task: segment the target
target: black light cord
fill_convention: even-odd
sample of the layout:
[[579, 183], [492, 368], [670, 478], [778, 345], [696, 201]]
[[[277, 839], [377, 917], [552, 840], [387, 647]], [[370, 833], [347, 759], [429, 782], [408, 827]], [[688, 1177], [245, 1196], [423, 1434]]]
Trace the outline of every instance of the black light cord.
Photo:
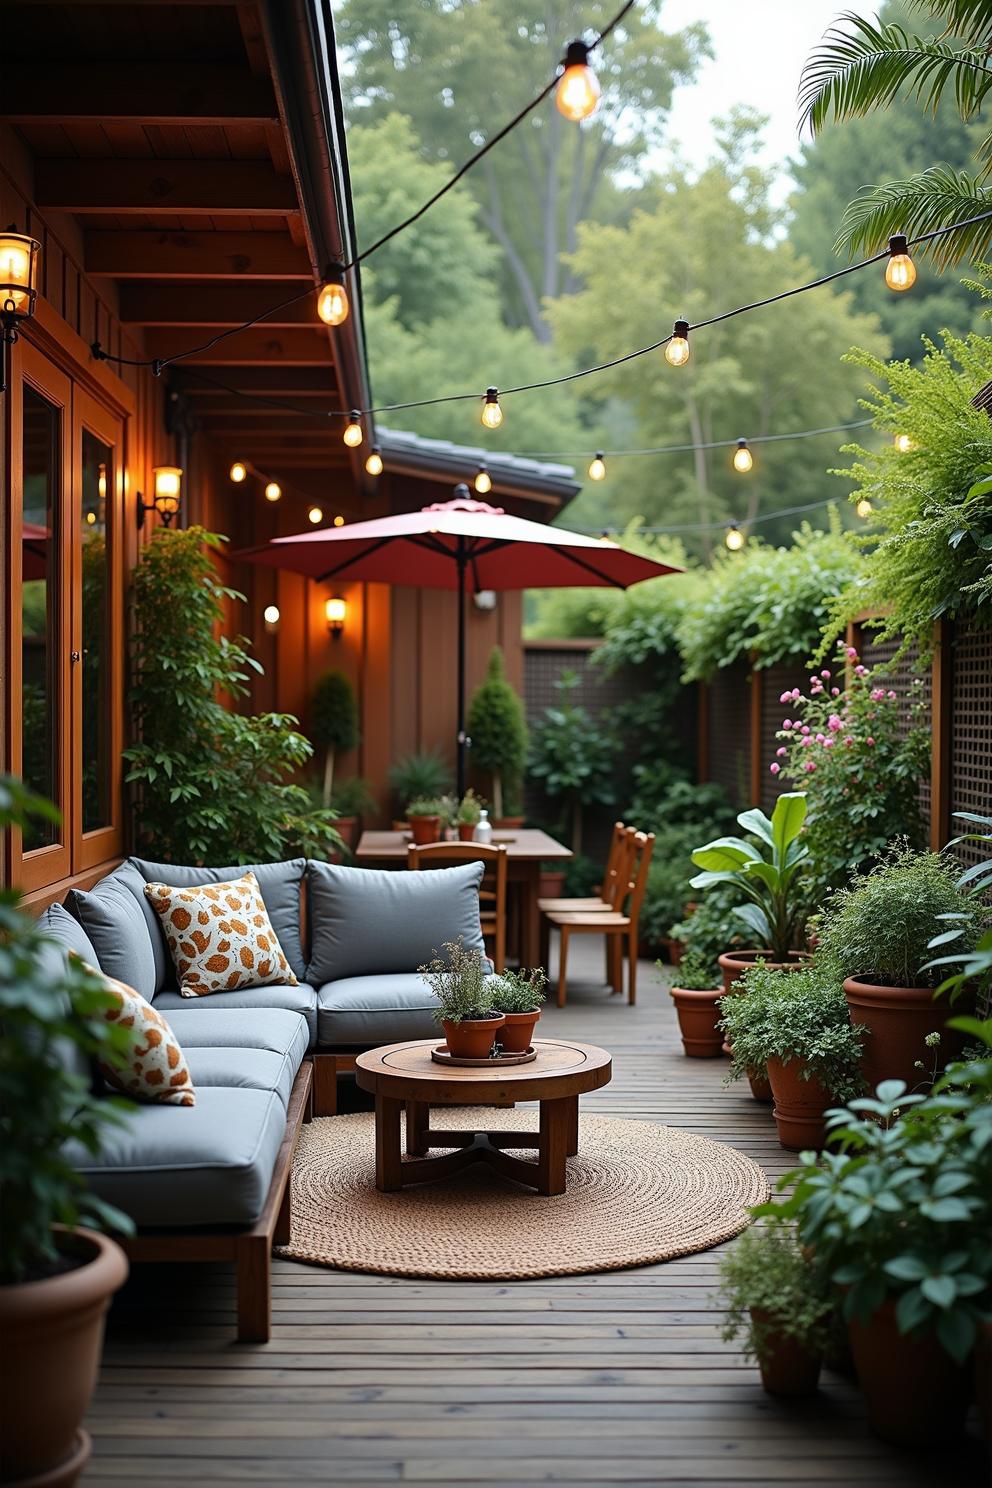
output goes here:
[[[696, 443], [627, 449], [604, 449], [573, 451], [500, 451], [501, 454], [511, 454], [519, 458], [542, 459], [580, 459], [600, 457], [606, 459], [659, 455], [719, 449], [737, 446], [741, 441], [737, 438]], [[785, 433], [759, 435], [747, 438], [745, 442], [749, 446], [772, 442], [804, 439], [863, 427], [875, 421], [870, 418], [845, 423]]]
[[[728, 527], [742, 525], [750, 528], [780, 518], [806, 513], [823, 507], [837, 504], [835, 498], [827, 498], [814, 502], [766, 513], [744, 522], [719, 521], [715, 522], [664, 526], [638, 526], [637, 533], [648, 535], [676, 535], [682, 533], [725, 531]], [[585, 534], [612, 536], [621, 535], [623, 528], [576, 528]]]

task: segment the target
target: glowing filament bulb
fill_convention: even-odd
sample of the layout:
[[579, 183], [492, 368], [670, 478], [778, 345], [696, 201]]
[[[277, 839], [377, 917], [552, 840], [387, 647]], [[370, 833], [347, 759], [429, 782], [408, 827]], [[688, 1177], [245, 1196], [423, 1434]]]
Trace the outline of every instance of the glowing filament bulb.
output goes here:
[[499, 428], [503, 421], [503, 414], [499, 403], [498, 390], [494, 387], [489, 387], [486, 391], [484, 404], [481, 415], [481, 420], [484, 426], [493, 430]]
[[336, 515], [333, 520], [333, 525], [336, 527], [342, 527], [345, 523], [345, 519], [340, 515]]
[[894, 437], [893, 443], [895, 448], [899, 453], [903, 454], [911, 452], [915, 448], [915, 444], [910, 435], [904, 433], [897, 433]]
[[350, 448], [355, 448], [361, 445], [364, 436], [360, 420], [361, 416], [359, 410], [352, 410], [349, 416], [349, 421], [343, 433], [343, 442]]
[[96, 514], [92, 511], [86, 512], [86, 521], [88, 525], [95, 525], [97, 521]]
[[365, 465], [366, 472], [372, 476], [378, 476], [382, 473], [384, 466], [381, 454], [378, 446], [373, 446], [366, 460]]
[[317, 311], [320, 319], [326, 324], [332, 326], [340, 326], [349, 316], [349, 297], [341, 279], [329, 278], [321, 287], [318, 294]]
[[902, 292], [910, 289], [916, 281], [917, 273], [916, 268], [907, 251], [907, 240], [905, 235], [900, 234], [889, 237], [889, 256], [885, 270], [885, 282], [890, 289], [896, 292]]
[[484, 464], [480, 464], [474, 479], [474, 487], [477, 493], [482, 494], [488, 494], [492, 488], [492, 480], [487, 468]]
[[562, 115], [571, 121], [578, 123], [590, 117], [600, 101], [601, 89], [596, 75], [588, 63], [589, 47], [581, 41], [575, 40], [568, 45], [564, 61], [564, 68], [556, 87], [556, 104]]
[[243, 483], [247, 477], [247, 468], [244, 462], [236, 461], [230, 466], [229, 479], [234, 483]]
[[101, 462], [98, 467], [98, 494], [101, 499], [106, 499], [107, 487], [106, 464]]
[[873, 509], [871, 501], [866, 497], [862, 496], [856, 503], [855, 509], [859, 518], [866, 519], [872, 514]]
[[271, 481], [267, 483], [264, 491], [265, 499], [273, 503], [280, 501], [282, 494], [282, 490], [279, 484], [275, 481]]
[[606, 467], [603, 452], [597, 451], [588, 468], [588, 477], [594, 481], [601, 481], [605, 479], [606, 475]]
[[274, 628], [278, 625], [280, 618], [280, 612], [279, 607], [273, 604], [265, 607], [263, 614], [263, 618], [267, 628]]
[[312, 525], [319, 525], [323, 520], [323, 513], [321, 508], [317, 506], [312, 506], [308, 512], [308, 519]]
[[672, 366], [679, 367], [684, 366], [690, 359], [689, 334], [689, 324], [684, 320], [677, 320], [674, 326], [672, 335], [665, 348], [665, 358]]
[[733, 458], [734, 469], [741, 474], [747, 473], [753, 468], [753, 457], [744, 438], [738, 440], [736, 449]]
[[736, 524], [731, 524], [728, 528], [725, 537], [725, 544], [728, 550], [732, 552], [740, 551], [743, 547], [746, 540], [744, 534]]

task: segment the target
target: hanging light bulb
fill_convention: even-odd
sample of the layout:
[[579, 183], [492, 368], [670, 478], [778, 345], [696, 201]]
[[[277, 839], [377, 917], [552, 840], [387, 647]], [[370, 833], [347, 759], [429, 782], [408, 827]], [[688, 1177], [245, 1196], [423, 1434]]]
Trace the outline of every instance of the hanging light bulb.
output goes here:
[[665, 358], [672, 366], [679, 367], [684, 366], [690, 358], [690, 350], [688, 338], [689, 332], [689, 324], [684, 320], [677, 320], [674, 325], [672, 335], [665, 347]]
[[871, 501], [866, 497], [862, 496], [857, 500], [855, 508], [856, 512], [859, 518], [866, 519], [871, 516], [873, 509]]
[[503, 421], [503, 414], [499, 403], [498, 390], [491, 386], [486, 391], [484, 404], [481, 415], [481, 420], [484, 426], [490, 429], [498, 429]]
[[753, 458], [747, 444], [746, 439], [742, 438], [737, 441], [737, 446], [733, 458], [733, 467], [739, 473], [744, 474], [750, 472], [753, 466]]
[[86, 514], [86, 521], [88, 525], [95, 525], [97, 521], [97, 515], [92, 511], [88, 511]]
[[564, 117], [577, 123], [589, 118], [594, 112], [600, 100], [601, 88], [595, 73], [588, 63], [589, 47], [579, 39], [568, 44], [564, 60], [563, 70], [556, 86], [556, 105]]
[[107, 494], [107, 483], [106, 464], [102, 462], [98, 466], [98, 495], [100, 499], [105, 499]]
[[264, 492], [266, 500], [272, 503], [278, 502], [281, 498], [282, 494], [282, 490], [279, 484], [275, 481], [271, 481], [266, 484]]
[[591, 480], [596, 481], [601, 481], [605, 479], [606, 475], [606, 468], [603, 451], [597, 451], [588, 468], [588, 475]]
[[744, 534], [736, 524], [730, 524], [727, 529], [725, 536], [725, 544], [728, 550], [732, 552], [736, 552], [741, 550], [745, 544], [746, 539]]
[[365, 468], [367, 473], [372, 476], [378, 476], [382, 473], [384, 466], [379, 446], [373, 445], [365, 463]]
[[350, 448], [355, 448], [361, 445], [364, 436], [361, 424], [361, 415], [359, 411], [352, 409], [349, 415], [349, 421], [343, 433], [343, 442]]
[[907, 433], [901, 432], [895, 435], [893, 441], [895, 449], [902, 454], [909, 453], [915, 448], [915, 444], [912, 438]]
[[263, 618], [265, 625], [266, 631], [273, 631], [278, 627], [280, 619], [280, 611], [278, 606], [274, 604], [270, 604], [263, 609]]
[[231, 466], [229, 472], [229, 478], [232, 482], [237, 484], [242, 483], [246, 480], [248, 471], [245, 463], [240, 461], [235, 461]]
[[339, 514], [334, 517], [333, 522], [334, 527], [342, 527], [345, 523], [345, 519]]
[[308, 512], [308, 519], [312, 525], [319, 525], [323, 520], [323, 513], [321, 508], [317, 506], [312, 506]]
[[339, 265], [330, 269], [318, 293], [317, 312], [323, 322], [331, 326], [340, 326], [348, 317], [350, 308], [348, 295], [343, 282], [344, 271]]
[[492, 487], [492, 479], [484, 462], [479, 464], [474, 480], [474, 487], [477, 493], [485, 495], [491, 491]]
[[916, 281], [917, 275], [916, 268], [907, 250], [907, 237], [903, 234], [896, 234], [889, 238], [889, 257], [885, 270], [885, 282], [890, 289], [896, 292], [902, 292], [910, 289]]

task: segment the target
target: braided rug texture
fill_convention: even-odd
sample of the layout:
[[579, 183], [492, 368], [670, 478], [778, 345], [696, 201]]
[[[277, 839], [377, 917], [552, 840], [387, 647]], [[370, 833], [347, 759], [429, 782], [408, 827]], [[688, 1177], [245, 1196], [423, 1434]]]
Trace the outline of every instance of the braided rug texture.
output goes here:
[[[545, 1198], [478, 1163], [449, 1178], [384, 1194], [374, 1187], [374, 1127], [372, 1114], [318, 1118], [303, 1127], [294, 1163], [291, 1240], [278, 1255], [344, 1270], [419, 1278], [496, 1280], [599, 1272], [656, 1263], [709, 1248], [736, 1235], [750, 1224], [748, 1207], [767, 1200], [770, 1188], [762, 1168], [739, 1151], [698, 1135], [641, 1121], [581, 1115], [579, 1154], [568, 1159], [568, 1189], [564, 1195]], [[536, 1129], [537, 1109], [432, 1108], [432, 1129]]]

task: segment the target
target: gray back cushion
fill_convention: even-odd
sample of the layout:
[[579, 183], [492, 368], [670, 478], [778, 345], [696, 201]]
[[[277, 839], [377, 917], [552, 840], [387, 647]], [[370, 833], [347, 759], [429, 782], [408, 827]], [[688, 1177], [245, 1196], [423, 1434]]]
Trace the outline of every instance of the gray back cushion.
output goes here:
[[[193, 867], [152, 861], [133, 857], [128, 860], [146, 882], [160, 882], [175, 887], [186, 888], [238, 879], [250, 870], [254, 874], [273, 928], [292, 970], [300, 981], [306, 981], [306, 962], [301, 935], [301, 888], [307, 860], [300, 858], [278, 863], [237, 865], [226, 867]], [[170, 986], [175, 984], [174, 970], [169, 965]], [[155, 912], [148, 906], [153, 918]]]
[[98, 953], [78, 920], [62, 904], [56, 903], [48, 907], [39, 919], [39, 927], [53, 939], [58, 941], [67, 952], [73, 952], [95, 969], [100, 969]]
[[312, 952], [306, 980], [316, 986], [345, 977], [394, 972], [414, 972], [436, 952], [442, 954], [442, 944], [461, 938], [466, 946], [484, 953], [479, 906], [479, 888], [485, 868], [481, 862], [434, 870], [404, 871], [362, 869], [311, 861], [307, 865], [310, 892]]
[[146, 1000], [152, 1001], [156, 988], [156, 968], [154, 948], [142, 909], [131, 891], [112, 875], [100, 881], [90, 892], [71, 889], [66, 898], [66, 905], [83, 927], [97, 955], [100, 969], [138, 991]]
[[175, 985], [176, 979], [172, 959], [166, 943], [159, 918], [144, 892], [146, 880], [132, 861], [128, 859], [106, 877], [124, 886], [133, 896], [141, 909], [152, 946], [155, 964], [155, 993], [167, 987]]
[[[52, 980], [62, 980], [67, 954], [73, 952], [95, 969], [99, 966], [97, 954], [81, 925], [61, 904], [53, 904], [45, 910], [39, 920], [39, 927], [58, 944], [44, 949], [44, 969]], [[92, 1070], [88, 1056], [69, 1039], [59, 1038], [54, 1040], [51, 1047], [54, 1058], [61, 1067], [87, 1080], [92, 1081]], [[69, 1001], [64, 998], [64, 1010], [69, 1013]]]

